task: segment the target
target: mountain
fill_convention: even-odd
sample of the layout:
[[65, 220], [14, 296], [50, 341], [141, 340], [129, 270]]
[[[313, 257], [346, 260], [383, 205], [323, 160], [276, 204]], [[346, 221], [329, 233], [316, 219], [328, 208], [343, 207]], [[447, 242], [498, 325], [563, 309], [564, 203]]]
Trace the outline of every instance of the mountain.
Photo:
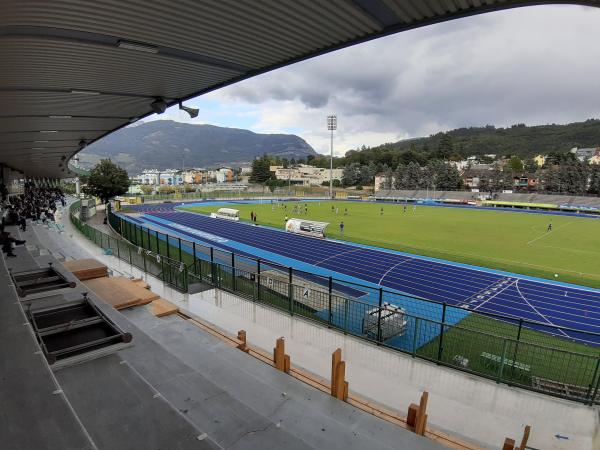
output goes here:
[[260, 134], [247, 130], [206, 125], [186, 124], [168, 120], [148, 122], [122, 129], [109, 135], [88, 147], [79, 154], [82, 166], [90, 166], [103, 158], [110, 158], [124, 168], [131, 174], [139, 173], [143, 169], [157, 168], [204, 167], [208, 168], [223, 165], [237, 166], [250, 163], [256, 157], [266, 153], [277, 157], [291, 159], [305, 158], [310, 155], [316, 155], [314, 149], [301, 138], [295, 135], [277, 134]]
[[[527, 126], [523, 124], [518, 124], [505, 128], [497, 128], [493, 126], [462, 128], [452, 130], [445, 133], [450, 136], [454, 151], [464, 156], [492, 154], [501, 155], [516, 155], [522, 158], [529, 158], [539, 154], [546, 154], [550, 152], [565, 152], [574, 147], [584, 148], [600, 146], [600, 120], [590, 119], [583, 122], [577, 122], [564, 125], [555, 125]], [[403, 151], [411, 149], [418, 152], [431, 152], [438, 149], [444, 133], [437, 133], [428, 137], [410, 139], [383, 145], [366, 150], [366, 152], [378, 153], [384, 151]]]

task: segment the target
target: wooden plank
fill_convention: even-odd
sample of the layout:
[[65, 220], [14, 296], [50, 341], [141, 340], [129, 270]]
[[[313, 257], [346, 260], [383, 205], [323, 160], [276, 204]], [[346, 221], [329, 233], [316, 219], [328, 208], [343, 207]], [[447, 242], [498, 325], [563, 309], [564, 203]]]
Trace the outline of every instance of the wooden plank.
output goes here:
[[414, 428], [415, 427], [418, 410], [418, 405], [411, 403], [409, 406], [406, 421], [407, 425]]
[[107, 303], [117, 309], [121, 309], [137, 305], [141, 298], [129, 291], [124, 289], [118, 284], [113, 282], [113, 278], [98, 278], [87, 280], [83, 282], [86, 286]]
[[415, 433], [420, 435], [424, 435], [425, 430], [426, 426], [426, 414], [428, 399], [428, 392], [424, 391], [422, 395], [417, 413], [415, 424]]
[[514, 450], [515, 445], [515, 441], [514, 440], [510, 438], [506, 438], [503, 445], [502, 450]]
[[131, 281], [141, 287], [145, 289], [150, 289], [150, 285], [148, 283], [141, 279], [135, 279]]
[[139, 299], [137, 304], [140, 305], [148, 304], [149, 303], [160, 298], [159, 295], [149, 290], [127, 278], [121, 277], [112, 277], [111, 280], [118, 285], [123, 289], [131, 293], [131, 295], [136, 297]]
[[65, 261], [62, 263], [65, 268], [70, 271], [81, 281], [108, 276], [108, 270], [107, 266], [94, 259], [90, 258], [88, 259], [84, 259]]
[[237, 346], [239, 349], [247, 353], [248, 353], [247, 342], [246, 331], [244, 330], [239, 330], [237, 335], [237, 339], [241, 342]]
[[531, 425], [527, 425], [524, 430], [524, 433], [522, 438], [521, 443], [519, 447], [519, 450], [525, 450], [527, 445], [531, 429]]
[[336, 398], [341, 399], [339, 400], [344, 400], [345, 382], [345, 361], [341, 361], [337, 364], [336, 371], [336, 389], [335, 387], [336, 394]]
[[275, 366], [279, 371], [284, 371], [285, 367], [285, 348], [284, 339], [285, 338], [281, 337], [276, 340], [276, 346], [274, 349], [274, 358]]
[[341, 354], [342, 350], [339, 348], [332, 353], [332, 359], [331, 382], [331, 395], [337, 398], [336, 391], [337, 382], [336, 377], [336, 370], [338, 365], [341, 361]]
[[160, 299], [155, 300], [150, 304], [153, 314], [158, 317], [164, 317], [172, 314], [176, 314], [178, 311], [178, 307], [163, 298], [158, 298]]

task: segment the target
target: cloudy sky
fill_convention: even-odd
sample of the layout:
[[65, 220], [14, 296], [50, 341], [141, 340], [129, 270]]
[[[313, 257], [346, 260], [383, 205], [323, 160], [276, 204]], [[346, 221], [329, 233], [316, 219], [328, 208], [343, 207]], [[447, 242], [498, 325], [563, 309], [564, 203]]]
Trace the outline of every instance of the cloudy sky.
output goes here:
[[578, 6], [538, 6], [483, 15], [401, 33], [319, 57], [256, 77], [188, 102], [201, 110], [198, 118], [190, 120], [185, 113], [172, 108], [163, 115], [149, 119], [164, 119], [250, 129], [262, 133], [296, 133], [321, 153], [329, 153], [329, 136], [326, 130], [326, 115], [336, 113], [339, 119], [334, 145], [336, 154], [365, 145], [371, 146], [464, 126], [563, 123], [600, 117], [600, 10]]

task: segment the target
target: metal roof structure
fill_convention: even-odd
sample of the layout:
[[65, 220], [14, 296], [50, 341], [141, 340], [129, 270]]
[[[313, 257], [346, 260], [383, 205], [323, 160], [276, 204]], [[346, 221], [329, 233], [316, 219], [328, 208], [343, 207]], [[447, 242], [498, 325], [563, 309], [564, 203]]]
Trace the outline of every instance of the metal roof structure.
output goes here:
[[253, 76], [324, 53], [379, 37], [439, 22], [507, 8], [542, 4], [567, 3], [600, 7], [600, 0], [567, 1], [511, 0], [268, 0], [261, 1], [211, 0], [195, 1], [119, 0], [0, 0], [0, 11], [0, 163], [33, 177], [59, 178], [69, 175], [67, 161], [88, 144], [155, 111], [151, 105], [165, 107]]

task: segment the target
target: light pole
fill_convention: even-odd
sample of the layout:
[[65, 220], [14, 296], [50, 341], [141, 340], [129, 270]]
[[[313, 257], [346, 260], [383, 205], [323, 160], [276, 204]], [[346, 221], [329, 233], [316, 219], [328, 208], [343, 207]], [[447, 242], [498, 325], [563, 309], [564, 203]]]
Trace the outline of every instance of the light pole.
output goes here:
[[328, 115], [327, 118], [327, 124], [328, 128], [331, 132], [330, 149], [331, 154], [330, 155], [330, 186], [329, 195], [330, 199], [333, 199], [333, 175], [332, 177], [333, 171], [333, 131], [337, 129], [337, 115]]

